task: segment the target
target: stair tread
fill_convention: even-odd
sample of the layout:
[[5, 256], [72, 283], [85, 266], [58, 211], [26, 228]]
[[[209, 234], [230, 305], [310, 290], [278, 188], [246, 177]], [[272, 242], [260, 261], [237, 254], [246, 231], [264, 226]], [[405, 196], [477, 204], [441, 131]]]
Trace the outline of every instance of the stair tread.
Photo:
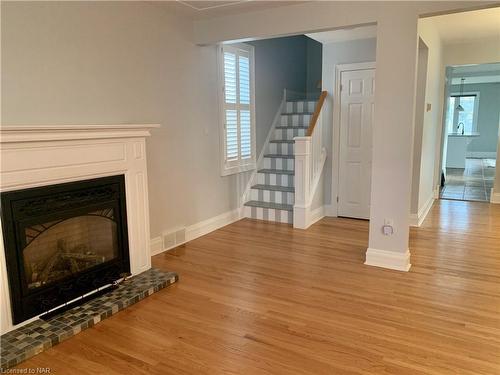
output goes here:
[[293, 205], [268, 202], [254, 201], [249, 201], [245, 203], [245, 206], [256, 207], [274, 209], [290, 211], [293, 211]]
[[261, 169], [257, 171], [259, 172], [257, 173], [275, 174], [281, 174], [294, 175], [294, 171], [292, 170], [273, 169]]
[[265, 190], [277, 191], [294, 192], [294, 187], [292, 187], [276, 185], [256, 184], [251, 187], [252, 189]]
[[265, 154], [264, 157], [271, 158], [278, 158], [293, 159], [294, 157], [294, 155], [282, 154]]
[[292, 140], [286, 140], [274, 139], [276, 140], [271, 140], [270, 143], [294, 143], [294, 142], [293, 138]]

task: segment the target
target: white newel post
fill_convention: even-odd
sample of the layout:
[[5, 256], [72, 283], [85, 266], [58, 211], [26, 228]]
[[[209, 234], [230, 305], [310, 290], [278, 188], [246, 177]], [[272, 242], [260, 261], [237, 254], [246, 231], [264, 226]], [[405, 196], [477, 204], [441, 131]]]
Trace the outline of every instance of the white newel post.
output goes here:
[[[146, 139], [150, 134], [150, 130], [160, 126], [155, 124], [126, 124], [124, 125], [10, 126], [0, 126], [0, 154], [1, 158], [0, 181], [0, 191], [9, 191], [115, 175], [125, 175], [130, 266], [132, 274], [138, 274], [151, 268], [148, 187], [146, 155]], [[1, 229], [0, 232], [0, 334], [17, 327], [12, 324], [7, 273]], [[31, 319], [20, 324], [30, 323]]]
[[311, 137], [295, 137], [295, 175], [294, 179], [295, 191], [295, 198], [293, 222], [294, 228], [306, 229], [308, 225], [308, 213], [307, 206], [310, 194], [311, 168]]

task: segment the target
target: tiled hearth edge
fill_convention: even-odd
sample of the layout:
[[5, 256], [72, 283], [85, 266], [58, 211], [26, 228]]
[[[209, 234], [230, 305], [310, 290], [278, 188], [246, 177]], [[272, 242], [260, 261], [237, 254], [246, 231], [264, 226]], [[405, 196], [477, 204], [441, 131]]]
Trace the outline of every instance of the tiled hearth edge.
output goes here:
[[0, 369], [3, 370], [15, 366], [29, 358], [65, 340], [94, 325], [116, 313], [158, 291], [178, 281], [178, 275], [173, 272], [166, 272], [156, 269], [151, 269], [127, 280], [112, 292], [102, 295], [83, 304], [45, 321], [38, 319], [33, 322], [0, 336], [1, 355]]

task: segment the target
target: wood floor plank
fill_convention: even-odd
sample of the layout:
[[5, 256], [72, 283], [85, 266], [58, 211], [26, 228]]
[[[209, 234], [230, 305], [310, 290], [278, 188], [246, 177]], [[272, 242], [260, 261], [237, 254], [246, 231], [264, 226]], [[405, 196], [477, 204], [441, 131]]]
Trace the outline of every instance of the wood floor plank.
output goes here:
[[295, 230], [289, 226], [245, 219], [202, 237], [172, 251], [155, 256], [153, 262], [154, 267], [179, 272], [180, 282], [157, 293], [70, 339], [23, 363], [19, 367], [49, 367], [57, 374], [419, 374], [445, 375], [449, 374], [500, 375], [500, 205], [442, 200], [436, 203], [421, 228], [411, 228], [410, 241], [412, 269], [406, 273], [365, 266], [363, 262], [368, 240], [368, 223], [360, 220], [325, 218], [307, 230]]

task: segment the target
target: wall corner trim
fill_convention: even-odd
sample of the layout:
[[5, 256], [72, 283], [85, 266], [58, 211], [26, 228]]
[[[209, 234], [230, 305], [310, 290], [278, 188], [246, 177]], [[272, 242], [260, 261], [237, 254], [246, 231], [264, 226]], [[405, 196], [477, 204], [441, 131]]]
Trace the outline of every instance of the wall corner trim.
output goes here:
[[390, 269], [394, 270], [408, 272], [411, 266], [410, 261], [410, 254], [409, 250], [403, 253], [394, 251], [380, 250], [381, 249], [368, 248], [366, 254], [366, 260], [364, 264], [366, 265]]

